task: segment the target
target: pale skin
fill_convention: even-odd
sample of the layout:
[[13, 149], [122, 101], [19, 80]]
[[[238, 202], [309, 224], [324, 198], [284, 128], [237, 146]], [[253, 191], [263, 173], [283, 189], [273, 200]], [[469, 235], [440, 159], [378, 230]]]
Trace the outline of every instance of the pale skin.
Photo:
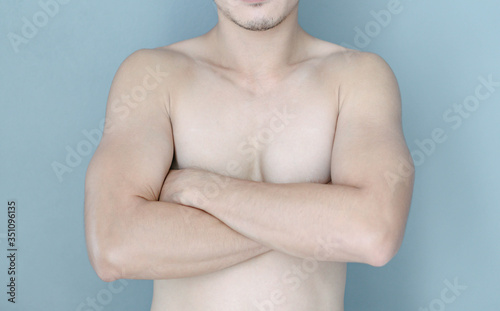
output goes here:
[[88, 168], [85, 189], [85, 224], [89, 258], [99, 277], [108, 282], [122, 278], [155, 280], [152, 310], [288, 310], [343, 310], [346, 261], [384, 266], [397, 252], [402, 242], [413, 190], [414, 168], [402, 131], [400, 94], [394, 74], [382, 58], [374, 54], [357, 52], [314, 38], [301, 29], [297, 21], [298, 1], [270, 0], [254, 5], [238, 0], [217, 0], [219, 23], [205, 35], [157, 49], [137, 51], [125, 60], [116, 74], [109, 96], [104, 134]]

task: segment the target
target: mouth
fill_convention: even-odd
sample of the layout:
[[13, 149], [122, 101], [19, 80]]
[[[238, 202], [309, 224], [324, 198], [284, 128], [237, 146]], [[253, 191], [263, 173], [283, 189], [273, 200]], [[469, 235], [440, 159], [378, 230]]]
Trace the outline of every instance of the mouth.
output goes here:
[[259, 4], [269, 1], [267, 0], [241, 0], [244, 2], [250, 4]]

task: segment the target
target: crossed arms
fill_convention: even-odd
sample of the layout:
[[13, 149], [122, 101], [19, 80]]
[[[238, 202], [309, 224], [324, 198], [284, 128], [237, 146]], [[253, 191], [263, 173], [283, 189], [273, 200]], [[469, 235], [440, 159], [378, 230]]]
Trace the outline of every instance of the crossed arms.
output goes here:
[[[170, 78], [180, 66], [171, 66], [174, 57], [155, 50], [141, 50], [131, 55], [118, 70], [111, 88], [106, 114], [106, 126], [101, 142], [88, 167], [85, 188], [85, 224], [87, 247], [90, 261], [102, 281], [113, 281], [120, 278], [141, 279], [163, 279], [189, 277], [224, 269], [273, 250], [299, 257], [310, 257], [325, 261], [360, 262], [376, 266], [383, 266], [395, 255], [402, 242], [413, 188], [414, 168], [401, 128], [401, 104], [397, 83], [388, 65], [377, 55], [366, 53], [352, 54], [349, 70], [344, 73], [339, 98], [339, 114], [331, 162], [331, 184], [300, 183], [274, 184], [237, 179], [194, 168], [169, 171], [173, 156], [173, 137], [169, 114], [169, 89], [174, 83]], [[138, 103], [124, 105], [128, 93], [139, 85], [147, 85], [147, 96]], [[203, 193], [204, 185], [215, 180], [219, 181], [216, 194]]]

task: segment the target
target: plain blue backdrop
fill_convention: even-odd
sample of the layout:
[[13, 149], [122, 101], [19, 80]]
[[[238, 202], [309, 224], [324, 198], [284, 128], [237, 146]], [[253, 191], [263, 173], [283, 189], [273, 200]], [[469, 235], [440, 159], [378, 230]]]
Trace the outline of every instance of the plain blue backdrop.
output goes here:
[[[381, 55], [392, 67], [399, 81], [402, 95], [404, 132], [417, 168], [413, 199], [404, 242], [397, 256], [383, 268], [349, 263], [345, 303], [346, 311], [369, 310], [461, 310], [500, 311], [500, 181], [500, 21], [500, 0], [443, 0], [439, 1], [383, 0], [302, 0], [299, 11], [299, 21], [305, 30], [321, 39]], [[0, 310], [50, 310], [149, 310], [152, 296], [152, 280], [130, 280], [105, 283], [98, 278], [89, 263], [85, 245], [83, 215], [84, 179], [87, 166], [96, 146], [111, 81], [120, 63], [136, 49], [158, 47], [203, 34], [217, 23], [216, 10], [211, 0], [95, 1], [58, 0], [24, 1], [5, 0], [0, 2], [0, 280]], [[18, 207], [17, 296], [15, 305], [7, 302], [7, 201], [15, 199]]]

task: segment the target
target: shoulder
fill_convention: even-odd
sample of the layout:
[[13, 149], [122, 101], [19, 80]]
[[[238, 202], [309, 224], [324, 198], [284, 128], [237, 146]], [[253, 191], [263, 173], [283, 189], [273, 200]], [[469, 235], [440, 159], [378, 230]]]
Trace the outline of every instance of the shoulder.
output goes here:
[[381, 76], [379, 75], [390, 76], [393, 74], [391, 69], [387, 62], [379, 55], [371, 52], [365, 52], [347, 48], [330, 42], [314, 38], [313, 44], [311, 44], [310, 53], [310, 58], [315, 59], [325, 75], [334, 77], [337, 76], [342, 77], [343, 80], [350, 78], [360, 78], [371, 79]]
[[[321, 77], [326, 81], [327, 87], [331, 89], [337, 101], [339, 114], [342, 110], [345, 115], [354, 115], [351, 111], [356, 111], [355, 113], [364, 113], [375, 110], [383, 110], [387, 113], [396, 116], [400, 113], [401, 99], [398, 83], [392, 70], [386, 61], [378, 54], [350, 49], [332, 43], [327, 46], [326, 52], [320, 59], [320, 63]], [[374, 111], [371, 115], [375, 115]]]
[[338, 47], [324, 59], [324, 65], [322, 68], [326, 71], [325, 75], [330, 77], [333, 84], [337, 86], [345, 95], [349, 93], [365, 94], [367, 97], [371, 94], [385, 92], [391, 92], [394, 96], [398, 96], [399, 90], [398, 84], [395, 75], [387, 62], [382, 57], [375, 53], [359, 51], [337, 46]]
[[345, 69], [344, 73], [349, 77], [364, 81], [371, 81], [394, 80], [394, 75], [392, 70], [387, 62], [382, 57], [377, 54], [369, 52], [363, 52], [348, 49], [344, 52], [343, 61], [345, 64]]
[[343, 47], [332, 43], [328, 53], [327, 53], [323, 59], [323, 68], [335, 74], [341, 75], [345, 78], [354, 78], [373, 79], [382, 76], [392, 76], [393, 72], [387, 62], [380, 55], [370, 52], [364, 52]]
[[392, 70], [386, 61], [380, 56], [374, 53], [368, 52], [363, 52], [346, 49], [342, 56], [338, 56], [342, 60], [339, 60], [341, 69], [339, 72], [341, 85], [345, 90], [362, 94], [366, 93], [368, 96], [372, 93], [390, 92], [398, 95], [399, 90], [396, 78]]
[[192, 67], [193, 62], [189, 56], [174, 46], [166, 46], [152, 49], [141, 49], [134, 52], [124, 59], [116, 72], [113, 82], [112, 88], [119, 88], [123, 92], [128, 92], [133, 90], [133, 88], [142, 88], [165, 97], [171, 88], [175, 88]]
[[186, 58], [182, 53], [168, 47], [164, 47], [151, 49], [141, 49], [134, 52], [127, 57], [121, 64], [117, 72], [126, 71], [130, 74], [140, 74], [160, 66], [163, 70], [173, 71], [187, 61]]
[[392, 70], [386, 61], [378, 54], [351, 49], [329, 42], [318, 39], [314, 43], [311, 54], [319, 74], [319, 75], [328, 88], [336, 90], [335, 96], [340, 99], [339, 106], [342, 106], [343, 99], [347, 97], [373, 96], [379, 93], [391, 93], [393, 97], [399, 96], [399, 90], [395, 76]]

